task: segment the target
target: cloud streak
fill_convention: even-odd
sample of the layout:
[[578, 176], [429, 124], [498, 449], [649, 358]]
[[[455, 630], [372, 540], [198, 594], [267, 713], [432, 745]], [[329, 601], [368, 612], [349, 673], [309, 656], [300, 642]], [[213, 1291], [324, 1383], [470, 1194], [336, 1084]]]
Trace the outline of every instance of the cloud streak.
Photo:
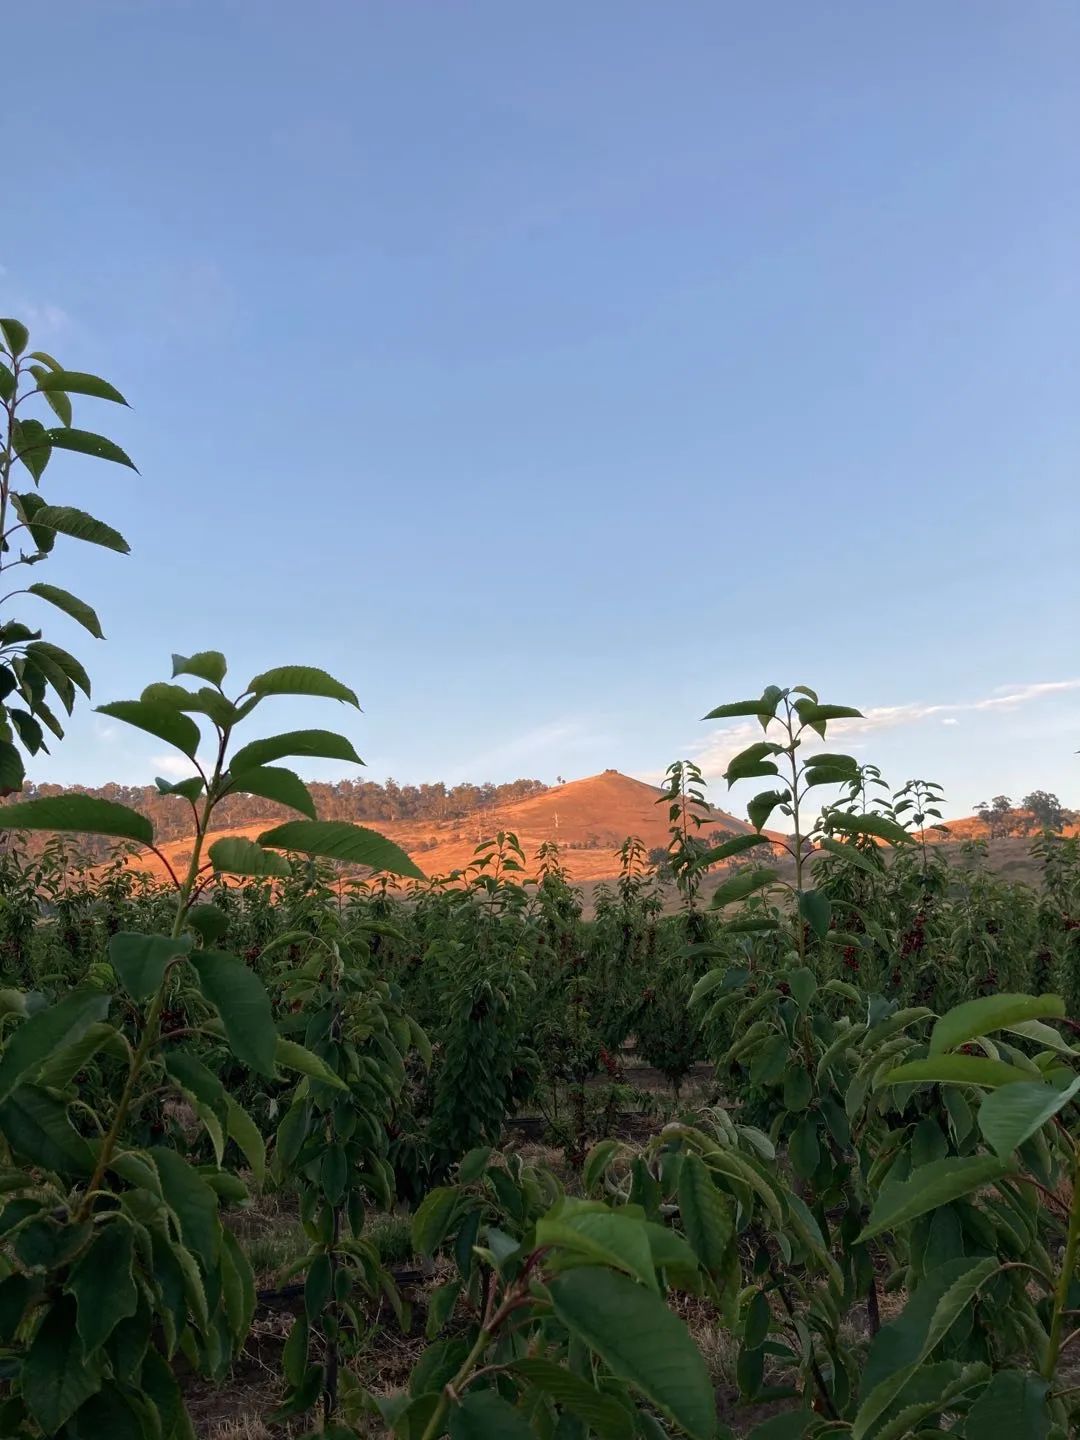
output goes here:
[[[945, 725], [960, 724], [957, 716], [963, 713], [1007, 712], [1052, 696], [1080, 691], [1080, 677], [1062, 680], [1037, 682], [1000, 687], [991, 694], [974, 700], [951, 703], [908, 702], [900, 705], [871, 707], [860, 718], [831, 721], [829, 727], [830, 742], [834, 736], [857, 737], [903, 727], [939, 717]], [[731, 758], [741, 750], [762, 737], [763, 731], [756, 720], [747, 720], [717, 731], [696, 746], [693, 757], [707, 776], [714, 777], [722, 772]]]

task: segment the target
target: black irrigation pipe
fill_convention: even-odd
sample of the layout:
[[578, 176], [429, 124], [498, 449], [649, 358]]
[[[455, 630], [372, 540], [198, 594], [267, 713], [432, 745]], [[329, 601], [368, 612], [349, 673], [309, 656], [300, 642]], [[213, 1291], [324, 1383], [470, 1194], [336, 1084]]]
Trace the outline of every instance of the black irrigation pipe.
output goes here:
[[[305, 1286], [301, 1281], [276, 1288], [260, 1290], [255, 1293], [259, 1307], [269, 1307], [276, 1303], [297, 1299], [304, 1294]], [[389, 1272], [396, 1285], [403, 1286], [420, 1284], [429, 1278], [423, 1270], [412, 1267], [390, 1267]]]

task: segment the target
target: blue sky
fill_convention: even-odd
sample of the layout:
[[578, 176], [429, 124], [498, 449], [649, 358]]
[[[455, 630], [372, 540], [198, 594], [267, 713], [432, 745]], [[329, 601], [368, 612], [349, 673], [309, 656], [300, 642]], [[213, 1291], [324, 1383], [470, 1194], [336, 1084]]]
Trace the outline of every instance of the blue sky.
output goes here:
[[[90, 509], [126, 532], [131, 558], [59, 545], [47, 577], [96, 603], [109, 640], [97, 644], [58, 617], [53, 632], [88, 660], [100, 700], [129, 697], [167, 672], [170, 651], [223, 647], [240, 681], [276, 662], [319, 663], [356, 686], [366, 714], [279, 700], [267, 725], [343, 724], [376, 778], [453, 780], [588, 774], [609, 765], [648, 777], [683, 753], [720, 768], [732, 740], [697, 720], [709, 707], [774, 684], [808, 683], [873, 715], [849, 740], [899, 784], [915, 773], [945, 782], [956, 814], [991, 792], [1047, 787], [1079, 805], [1078, 505], [1080, 310], [1080, 11], [1068, 3], [720, 6], [708, 0], [508, 3], [62, 0], [5, 14], [5, 111], [9, 166], [0, 243], [0, 297], [66, 365], [104, 373], [133, 401], [130, 414], [83, 401], [76, 420], [124, 442], [142, 475], [59, 456], [48, 474], [55, 498]], [[33, 779], [148, 780], [160, 749], [84, 711]]]

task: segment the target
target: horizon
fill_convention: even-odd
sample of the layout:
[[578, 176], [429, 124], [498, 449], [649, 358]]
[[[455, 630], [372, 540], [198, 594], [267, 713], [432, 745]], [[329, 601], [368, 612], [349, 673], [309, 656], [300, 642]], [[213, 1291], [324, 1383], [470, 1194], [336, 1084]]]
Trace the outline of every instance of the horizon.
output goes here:
[[[35, 344], [118, 385], [134, 408], [115, 414], [79, 399], [75, 423], [115, 435], [140, 468], [138, 477], [59, 455], [47, 475], [59, 502], [83, 506], [128, 536], [129, 558], [60, 542], [44, 574], [96, 605], [108, 640], [94, 643], [59, 616], [54, 632], [89, 668], [97, 703], [130, 697], [169, 673], [169, 653], [222, 644], [238, 683], [271, 664], [318, 664], [356, 688], [366, 713], [346, 726], [368, 768], [310, 765], [312, 779], [503, 780], [615, 769], [651, 784], [676, 757], [700, 763], [718, 807], [740, 811], [717, 777], [745, 731], [698, 721], [715, 704], [798, 682], [865, 713], [836, 738], [897, 788], [913, 775], [940, 781], [954, 818], [996, 793], [1076, 792], [1080, 675], [1073, 638], [1080, 594], [1074, 559], [1080, 300], [1075, 274], [1080, 162], [1067, 140], [1080, 123], [1080, 14], [1050, 3], [947, 11], [922, 3], [895, 14], [848, 5], [811, 15], [790, 0], [766, 15], [626, 4], [512, 13], [490, 0], [470, 6], [261, 7], [258, 27], [236, 6], [141, 7], [108, 0], [16, 13], [5, 22], [12, 54], [49, 54], [48, 88], [31, 65], [8, 76], [12, 142], [35, 178], [8, 217], [0, 257], [0, 310], [28, 321]], [[150, 784], [162, 749], [80, 703], [64, 741], [27, 768], [33, 782]], [[332, 723], [324, 702], [278, 700], [267, 727]]]

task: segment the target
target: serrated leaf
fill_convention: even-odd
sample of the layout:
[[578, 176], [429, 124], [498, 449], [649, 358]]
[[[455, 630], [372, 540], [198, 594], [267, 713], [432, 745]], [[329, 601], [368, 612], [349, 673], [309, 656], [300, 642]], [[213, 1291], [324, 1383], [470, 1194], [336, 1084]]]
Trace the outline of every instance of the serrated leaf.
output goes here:
[[106, 400], [126, 406], [127, 402], [118, 390], [108, 382], [96, 376], [82, 372], [75, 372], [64, 370], [45, 370], [37, 376], [38, 382], [37, 389], [42, 394], [78, 394]]
[[960, 1054], [943, 1054], [932, 1058], [907, 1062], [890, 1071], [878, 1081], [877, 1085], [930, 1083], [963, 1084], [993, 1088], [1032, 1080], [1030, 1073], [1006, 1062], [985, 1057]]
[[93, 1243], [73, 1268], [67, 1286], [78, 1302], [77, 1329], [87, 1355], [103, 1345], [118, 1323], [136, 1312], [139, 1295], [132, 1272], [134, 1260], [134, 1232], [128, 1223], [117, 1220], [99, 1226]]
[[165, 741], [194, 761], [201, 739], [199, 728], [188, 716], [169, 706], [140, 700], [113, 702], [97, 707], [97, 712], [121, 721]]
[[23, 1079], [32, 1077], [55, 1051], [79, 1039], [91, 1025], [105, 1019], [109, 1006], [109, 997], [95, 988], [76, 991], [51, 1006], [37, 1011], [8, 1034], [0, 1058], [0, 1100], [5, 1099]]
[[119, 446], [107, 438], [97, 434], [67, 427], [55, 428], [47, 430], [48, 439], [54, 448], [80, 453], [107, 460], [120, 464], [138, 472], [130, 458]]
[[276, 1063], [284, 1069], [302, 1074], [338, 1089], [347, 1089], [345, 1083], [321, 1058], [301, 1044], [278, 1037], [274, 1053]]
[[63, 1175], [88, 1175], [93, 1169], [93, 1152], [87, 1140], [76, 1132], [70, 1122], [67, 1105], [48, 1092], [32, 1084], [22, 1083], [0, 1105], [0, 1128], [12, 1149], [32, 1164]]
[[880, 877], [882, 873], [880, 864], [876, 862], [875, 858], [858, 849], [855, 845], [841, 842], [824, 835], [819, 841], [820, 848], [837, 857], [876, 877]]
[[349, 863], [408, 877], [423, 879], [423, 873], [400, 847], [376, 832], [349, 822], [305, 820], [287, 822], [259, 835], [258, 844], [266, 846]]
[[737, 702], [732, 702], [716, 707], [704, 716], [703, 720], [769, 715], [773, 714], [774, 706], [767, 706], [762, 699]]
[[20, 802], [0, 808], [0, 829], [17, 829], [89, 833], [133, 840], [148, 845], [153, 844], [153, 829], [149, 820], [137, 812], [117, 803], [82, 794], [68, 794]]
[[721, 883], [712, 894], [711, 903], [712, 908], [720, 908], [730, 903], [743, 899], [777, 880], [779, 875], [774, 869], [767, 867], [750, 867], [737, 873]]
[[22, 1389], [28, 1408], [45, 1435], [57, 1435], [81, 1406], [100, 1388], [102, 1381], [102, 1360], [100, 1354], [86, 1358], [76, 1327], [76, 1305], [73, 1298], [65, 1296], [49, 1307], [31, 1345], [22, 1369]]
[[0, 331], [3, 335], [8, 352], [17, 359], [24, 351], [29, 339], [29, 331], [23, 323], [13, 318], [0, 318]]
[[265, 1142], [258, 1127], [248, 1113], [230, 1096], [226, 1096], [227, 1134], [237, 1145], [246, 1158], [254, 1176], [256, 1185], [261, 1188], [265, 1179]]
[[954, 1049], [971, 1040], [1024, 1021], [1065, 1017], [1066, 1011], [1063, 1000], [1055, 995], [1032, 996], [1016, 993], [999, 993], [965, 1002], [954, 1007], [936, 1022], [930, 1038], [930, 1055], [935, 1056]]
[[449, 1440], [533, 1440], [533, 1429], [523, 1414], [495, 1391], [471, 1388], [456, 1404], [452, 1404], [447, 1418]]
[[295, 665], [275, 668], [254, 677], [247, 686], [247, 692], [262, 698], [275, 695], [295, 695], [316, 696], [335, 699], [360, 708], [355, 692], [324, 671], [315, 667]]
[[42, 505], [33, 515], [33, 528], [98, 545], [123, 554], [130, 553], [130, 545], [119, 532], [85, 512], [74, 507]]
[[188, 656], [173, 653], [172, 659], [172, 676], [191, 675], [204, 680], [215, 686], [221, 685], [227, 672], [227, 663], [223, 654], [216, 651], [204, 651]]
[[208, 855], [215, 871], [256, 878], [277, 877], [288, 877], [293, 871], [285, 857], [267, 850], [249, 839], [234, 836], [220, 839], [209, 846]]
[[269, 996], [260, 978], [234, 955], [215, 950], [199, 950], [191, 952], [189, 959], [204, 997], [214, 1005], [221, 1017], [229, 1044], [237, 1059], [268, 1078], [273, 1078], [278, 1039]]
[[1010, 1440], [1048, 1440], [1051, 1421], [1047, 1401], [1050, 1384], [1040, 1376], [1015, 1370], [1002, 1370], [995, 1374], [970, 1408], [964, 1431], [970, 1436], [1001, 1437]]
[[445, 1237], [458, 1211], [459, 1199], [458, 1191], [453, 1187], [437, 1187], [429, 1191], [415, 1212], [412, 1220], [411, 1239], [414, 1251], [418, 1254], [429, 1257], [434, 1256]]
[[996, 1256], [979, 1260], [958, 1259], [940, 1266], [921, 1283], [898, 1318], [884, 1325], [872, 1341], [863, 1372], [861, 1390], [862, 1399], [852, 1427], [852, 1440], [864, 1440], [881, 1416], [971, 1302], [983, 1283], [1000, 1268]]
[[603, 1393], [569, 1369], [541, 1357], [525, 1356], [510, 1363], [509, 1369], [589, 1426], [590, 1430], [603, 1440], [626, 1440], [627, 1412], [613, 1396]]
[[357, 764], [364, 763], [346, 738], [335, 733], [322, 730], [305, 730], [285, 733], [249, 743], [234, 754], [231, 764], [232, 772], [241, 773], [285, 757], [309, 757], [342, 760]]
[[980, 1131], [991, 1148], [1004, 1159], [1031, 1137], [1071, 1101], [1080, 1089], [1080, 1076], [1061, 1091], [1048, 1084], [1025, 1082], [1001, 1087], [983, 1098], [977, 1117]]
[[708, 1169], [698, 1155], [688, 1153], [680, 1169], [677, 1194], [682, 1227], [698, 1259], [709, 1274], [716, 1277], [722, 1273], [729, 1247], [734, 1242], [735, 1228], [730, 1203], [715, 1185]]
[[200, 1258], [206, 1273], [212, 1272], [220, 1249], [221, 1235], [216, 1192], [178, 1153], [157, 1145], [144, 1152], [152, 1161], [158, 1173], [164, 1198], [176, 1217], [185, 1246]]
[[973, 1193], [1001, 1178], [1006, 1173], [1007, 1165], [995, 1157], [980, 1155], [962, 1158], [950, 1157], [917, 1167], [906, 1180], [885, 1182], [874, 1204], [867, 1225], [857, 1239], [861, 1243], [886, 1230], [893, 1230], [919, 1216], [962, 1197]]
[[832, 906], [827, 896], [819, 890], [801, 891], [798, 896], [798, 907], [801, 918], [807, 922], [813, 932], [821, 940], [828, 934], [832, 911]]
[[775, 790], [760, 793], [748, 802], [747, 811], [750, 821], [758, 832], [762, 829], [774, 809], [778, 806], [789, 802], [791, 792], [787, 790]]
[[132, 932], [118, 932], [110, 938], [108, 950], [110, 961], [121, 983], [132, 998], [139, 1001], [146, 1000], [159, 989], [168, 965], [191, 951], [191, 936], [176, 938]]
[[317, 818], [314, 801], [306, 785], [293, 771], [282, 767], [256, 766], [239, 773], [230, 770], [229, 783], [229, 793], [249, 794], [272, 800], [304, 814], [313, 819]]
[[59, 587], [43, 583], [36, 583], [27, 587], [27, 592], [40, 598], [51, 604], [75, 620], [98, 639], [104, 638], [97, 614], [90, 605]]
[[537, 1244], [570, 1250], [572, 1257], [587, 1257], [590, 1261], [624, 1271], [658, 1294], [659, 1289], [648, 1238], [639, 1221], [612, 1211], [587, 1210], [579, 1213], [549, 1215], [538, 1221], [535, 1230]]
[[708, 850], [701, 858], [701, 866], [707, 866], [743, 853], [749, 849], [772, 843], [767, 836], [755, 835], [737, 835]]
[[658, 1296], [619, 1272], [588, 1267], [556, 1275], [548, 1287], [557, 1318], [580, 1340], [598, 1354], [615, 1376], [634, 1386], [695, 1440], [712, 1440], [716, 1429], [714, 1392], [703, 1360], [683, 1324]]

